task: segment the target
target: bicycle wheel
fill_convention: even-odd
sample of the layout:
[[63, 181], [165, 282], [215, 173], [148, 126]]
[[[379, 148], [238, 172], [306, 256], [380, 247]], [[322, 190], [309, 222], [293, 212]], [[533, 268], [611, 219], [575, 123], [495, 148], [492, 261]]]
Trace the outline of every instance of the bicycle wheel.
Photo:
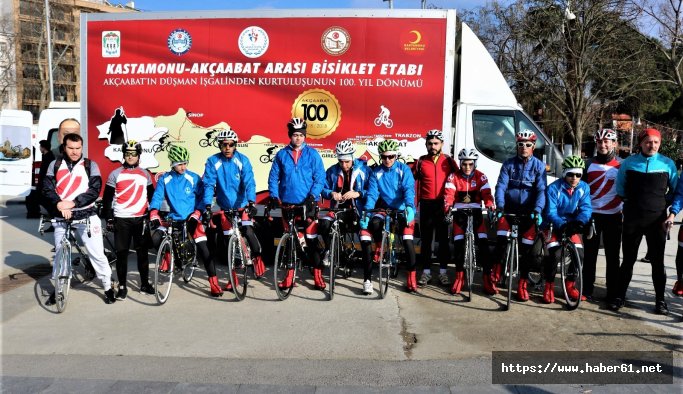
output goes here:
[[55, 258], [55, 264], [57, 264], [56, 271], [56, 276], [54, 280], [55, 296], [56, 306], [58, 313], [62, 313], [66, 308], [69, 294], [71, 279], [71, 256], [70, 245], [62, 245], [61, 250]]
[[235, 233], [230, 237], [228, 244], [228, 276], [234, 293], [238, 301], [244, 300], [247, 290], [248, 277], [247, 272], [247, 265], [245, 261], [243, 250], [244, 245], [241, 244], [240, 239], [244, 242], [243, 238], [242, 238]]
[[200, 147], [202, 147], [204, 148], [209, 146], [209, 140], [207, 139], [200, 139], [199, 143]]
[[379, 271], [378, 275], [379, 289], [380, 298], [384, 299], [388, 291], [389, 280], [391, 268], [391, 254], [389, 238], [386, 233], [383, 233], [379, 256]]
[[285, 233], [281, 238], [276, 251], [274, 262], [274, 267], [273, 271], [274, 275], [274, 284], [277, 296], [280, 300], [284, 300], [288, 298], [292, 291], [294, 286], [294, 277], [290, 286], [282, 288], [278, 285], [285, 280], [289, 269], [295, 269], [295, 248], [290, 233]]
[[467, 282], [468, 290], [468, 301], [472, 301], [472, 291], [474, 271], [475, 264], [476, 258], [474, 244], [474, 235], [469, 233], [466, 237], [465, 262], [465, 273]]
[[329, 254], [329, 266], [324, 267], [323, 275], [327, 276], [328, 288], [328, 299], [332, 300], [334, 296], [336, 275], [340, 262], [340, 253], [341, 243], [339, 234], [337, 232], [333, 232], [330, 239]]
[[[576, 246], [569, 241], [563, 248], [560, 266], [562, 286], [565, 300], [568, 309], [571, 310], [577, 309], [580, 304], [583, 288], [582, 265]], [[578, 297], [574, 300], [569, 293], [570, 290], [567, 286], [567, 280], [574, 281], [573, 287], [578, 291]]]
[[515, 261], [518, 257], [515, 251], [515, 241], [511, 239], [508, 243], [506, 250], [506, 266], [505, 266], [507, 286], [507, 290], [506, 310], [509, 310], [511, 302], [512, 294], [512, 288], [514, 271], [515, 265], [516, 267]]
[[185, 244], [191, 248], [191, 250], [186, 252], [183, 258], [183, 280], [187, 283], [191, 281], [195, 272], [196, 268], [198, 267], [197, 262], [197, 255], [196, 244], [192, 241], [190, 241]]
[[172, 248], [172, 243], [170, 239], [164, 239], [159, 247], [155, 263], [154, 272], [155, 281], [154, 282], [155, 294], [158, 304], [164, 304], [167, 300], [171, 290], [174, 267], [174, 262], [175, 258]]

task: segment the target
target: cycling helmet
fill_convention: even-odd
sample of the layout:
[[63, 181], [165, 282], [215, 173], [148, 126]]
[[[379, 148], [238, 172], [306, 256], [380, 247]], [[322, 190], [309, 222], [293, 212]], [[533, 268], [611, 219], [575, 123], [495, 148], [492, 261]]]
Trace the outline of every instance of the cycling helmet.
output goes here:
[[436, 138], [443, 142], [444, 140], [443, 132], [440, 130], [436, 129], [432, 129], [427, 132], [425, 139], [428, 140], [435, 138]]
[[335, 151], [338, 160], [352, 160], [355, 149], [354, 145], [348, 140], [344, 140], [336, 144]]
[[287, 125], [288, 129], [288, 134], [290, 138], [294, 132], [299, 132], [306, 136], [306, 132], [307, 126], [306, 122], [303, 119], [294, 117], [290, 120]]
[[581, 157], [573, 155], [571, 155], [566, 157], [562, 163], [562, 166], [563, 170], [574, 170], [579, 169], [583, 170], [585, 167], [585, 163], [583, 159]]
[[380, 142], [378, 145], [378, 153], [381, 155], [385, 153], [396, 154], [398, 154], [398, 150], [399, 146], [398, 141], [390, 139], [389, 140], [385, 140]]
[[597, 141], [604, 139], [608, 139], [614, 141], [618, 140], [617, 139], [617, 135], [615, 131], [607, 128], [596, 131], [594, 135], [594, 140]]
[[532, 131], [528, 129], [526, 129], [519, 131], [516, 135], [516, 140], [517, 142], [524, 141], [528, 141], [535, 142], [537, 139], [536, 134]]
[[235, 131], [234, 130], [226, 129], [222, 129], [218, 134], [216, 138], [217, 141], [220, 142], [227, 140], [232, 140], [236, 142], [238, 141], [238, 137]]
[[142, 148], [141, 144], [134, 140], [128, 140], [124, 145], [123, 151], [126, 152], [130, 152], [134, 151], [136, 152], [138, 156], [140, 156], [142, 152]]
[[479, 156], [476, 150], [474, 149], [469, 149], [465, 148], [460, 151], [458, 155], [458, 158], [461, 162], [465, 160], [472, 160], [476, 162], [478, 160]]
[[189, 161], [189, 153], [187, 149], [183, 147], [174, 145], [170, 145], [168, 149], [168, 158], [171, 163], [171, 167], [181, 164], [187, 164]]

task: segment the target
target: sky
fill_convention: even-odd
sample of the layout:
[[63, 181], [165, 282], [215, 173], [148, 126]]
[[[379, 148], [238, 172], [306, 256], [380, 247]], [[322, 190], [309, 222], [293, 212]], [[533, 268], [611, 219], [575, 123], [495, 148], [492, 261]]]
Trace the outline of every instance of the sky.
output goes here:
[[[309, 0], [204, 0], [200, 2], [171, 0], [134, 0], [135, 8], [145, 11], [205, 10], [265, 9], [330, 8], [388, 8], [389, 3], [381, 0], [319, 0], [315, 1]], [[468, 9], [483, 5], [487, 2], [483, 0], [427, 0], [427, 4], [447, 9]], [[394, 8], [408, 8], [419, 9], [421, 5], [421, 0], [393, 0]], [[119, 3], [124, 4], [128, 1], [120, 0], [109, 1], [113, 3]]]

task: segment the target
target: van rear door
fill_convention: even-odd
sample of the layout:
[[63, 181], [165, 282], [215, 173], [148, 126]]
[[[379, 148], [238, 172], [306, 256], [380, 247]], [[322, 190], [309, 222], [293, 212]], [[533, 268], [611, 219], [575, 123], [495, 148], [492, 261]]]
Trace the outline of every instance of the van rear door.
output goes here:
[[31, 192], [33, 159], [32, 128], [33, 120], [30, 111], [12, 110], [1, 110], [0, 116], [0, 195], [7, 196], [26, 196]]

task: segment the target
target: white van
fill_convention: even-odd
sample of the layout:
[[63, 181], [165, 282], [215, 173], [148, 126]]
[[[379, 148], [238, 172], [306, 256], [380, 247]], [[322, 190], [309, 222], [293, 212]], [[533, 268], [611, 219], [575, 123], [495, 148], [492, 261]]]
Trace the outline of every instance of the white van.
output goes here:
[[33, 120], [32, 114], [28, 111], [18, 110], [1, 110], [0, 116], [0, 195], [7, 196], [26, 196], [31, 192], [33, 161], [33, 148], [34, 144], [32, 132]]

